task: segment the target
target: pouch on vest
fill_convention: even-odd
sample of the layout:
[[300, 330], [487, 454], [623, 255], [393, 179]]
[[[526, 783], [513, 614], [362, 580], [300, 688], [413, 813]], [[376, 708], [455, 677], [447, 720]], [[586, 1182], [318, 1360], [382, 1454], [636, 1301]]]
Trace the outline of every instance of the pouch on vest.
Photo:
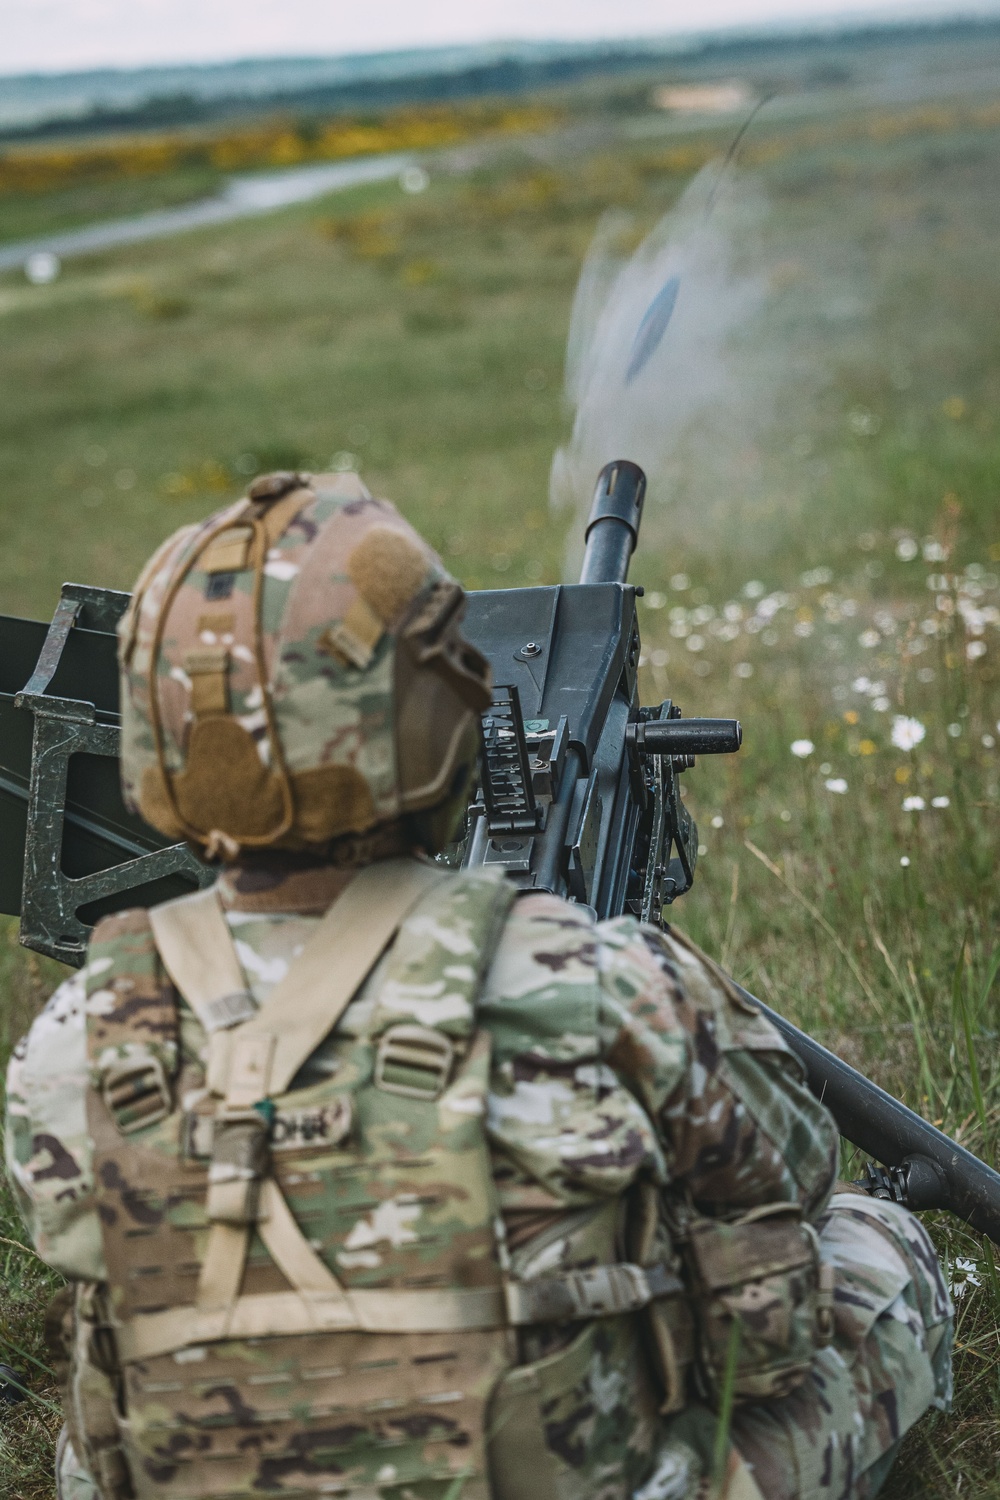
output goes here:
[[817, 1233], [794, 1205], [779, 1203], [756, 1208], [733, 1223], [692, 1216], [683, 1231], [682, 1251], [690, 1282], [697, 1329], [698, 1373], [706, 1399], [718, 1406], [736, 1341], [732, 1392], [737, 1401], [781, 1398], [801, 1383], [811, 1367], [814, 1355], [832, 1336], [833, 1267], [821, 1263]]
[[114, 1347], [101, 1292], [96, 1284], [81, 1282], [58, 1293], [48, 1308], [45, 1321], [45, 1342], [62, 1391], [65, 1428], [77, 1457], [95, 1481], [102, 1500], [133, 1500], [134, 1493], [129, 1470], [121, 1445], [119, 1427], [119, 1384]]

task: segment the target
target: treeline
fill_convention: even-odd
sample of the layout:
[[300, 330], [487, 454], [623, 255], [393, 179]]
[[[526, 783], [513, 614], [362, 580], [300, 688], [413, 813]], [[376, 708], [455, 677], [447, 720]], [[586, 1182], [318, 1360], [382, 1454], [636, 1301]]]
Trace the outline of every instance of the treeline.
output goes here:
[[185, 91], [153, 95], [140, 103], [120, 106], [94, 105], [87, 113], [58, 117], [31, 125], [0, 130], [0, 139], [28, 141], [127, 130], [158, 129], [169, 126], [199, 124], [276, 111], [321, 115], [359, 111], [374, 112], [401, 107], [514, 96], [543, 88], [579, 82], [598, 75], [611, 77], [662, 64], [664, 54], [652, 46], [627, 49], [596, 48], [584, 55], [567, 55], [532, 59], [511, 55], [456, 69], [446, 69], [396, 76], [372, 77], [280, 89], [269, 95], [223, 94], [213, 98]]

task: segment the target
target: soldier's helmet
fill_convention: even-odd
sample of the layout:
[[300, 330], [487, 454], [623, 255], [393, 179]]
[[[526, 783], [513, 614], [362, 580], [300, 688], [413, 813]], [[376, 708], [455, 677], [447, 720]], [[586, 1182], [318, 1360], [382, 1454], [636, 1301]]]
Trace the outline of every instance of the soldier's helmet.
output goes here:
[[489, 664], [459, 633], [465, 594], [435, 554], [389, 503], [372, 497], [357, 476], [278, 473], [256, 480], [244, 499], [169, 538], [145, 567], [120, 628], [123, 784], [126, 804], [167, 836], [190, 841], [214, 859], [262, 849], [318, 850], [448, 804], [463, 790], [475, 760], [478, 714], [489, 702]]

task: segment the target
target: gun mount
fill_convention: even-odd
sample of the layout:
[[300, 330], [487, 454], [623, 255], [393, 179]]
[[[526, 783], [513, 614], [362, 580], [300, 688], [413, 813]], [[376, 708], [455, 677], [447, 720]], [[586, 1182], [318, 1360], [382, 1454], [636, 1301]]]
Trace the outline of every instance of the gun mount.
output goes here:
[[[523, 889], [548, 890], [589, 906], [602, 918], [628, 912], [660, 925], [665, 907], [692, 885], [697, 855], [697, 830], [682, 801], [679, 778], [698, 755], [738, 751], [743, 734], [735, 720], [685, 719], [672, 701], [642, 707], [637, 688], [640, 641], [635, 602], [642, 590], [626, 582], [629, 563], [638, 540], [646, 480], [637, 465], [620, 460], [601, 471], [589, 520], [579, 584], [470, 593], [465, 632], [492, 662], [496, 690], [484, 719], [480, 787], [470, 807], [466, 838], [452, 856], [466, 865], [498, 866]], [[21, 943], [70, 964], [82, 964], [90, 926], [104, 913], [129, 906], [151, 905], [209, 882], [212, 873], [182, 844], [170, 845], [124, 807], [118, 779], [119, 727], [115, 629], [130, 596], [99, 588], [65, 584], [51, 625], [0, 615], [0, 911], [21, 916]], [[843, 1136], [884, 1165], [868, 1171], [867, 1189], [917, 1209], [946, 1208], [1000, 1245], [1000, 1175], [743, 990], [742, 994], [770, 1018], [799, 1058], [810, 1089], [829, 1106]]]

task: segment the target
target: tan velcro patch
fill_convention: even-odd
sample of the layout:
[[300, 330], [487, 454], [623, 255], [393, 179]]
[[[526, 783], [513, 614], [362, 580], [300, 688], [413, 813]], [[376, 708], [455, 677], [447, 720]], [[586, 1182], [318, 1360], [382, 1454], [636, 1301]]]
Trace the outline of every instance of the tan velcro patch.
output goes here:
[[251, 734], [230, 717], [212, 716], [198, 722], [192, 728], [185, 770], [171, 777], [180, 815], [190, 827], [206, 834], [217, 828], [238, 841], [266, 839], [282, 825], [284, 808], [281, 778], [263, 765]]
[[234, 632], [235, 616], [231, 613], [223, 614], [204, 614], [198, 617], [197, 628], [199, 635], [206, 632], [216, 635], [222, 635]]
[[347, 564], [347, 572], [359, 593], [387, 626], [393, 624], [428, 582], [432, 571], [429, 557], [415, 540], [391, 527], [377, 526], [368, 531], [350, 554]]
[[352, 603], [342, 620], [329, 627], [320, 640], [320, 646], [362, 670], [369, 666], [384, 632], [382, 621], [363, 597], [358, 597]]
[[249, 549], [254, 535], [252, 527], [240, 526], [225, 530], [210, 543], [195, 563], [195, 570], [211, 574], [244, 571], [248, 566]]

